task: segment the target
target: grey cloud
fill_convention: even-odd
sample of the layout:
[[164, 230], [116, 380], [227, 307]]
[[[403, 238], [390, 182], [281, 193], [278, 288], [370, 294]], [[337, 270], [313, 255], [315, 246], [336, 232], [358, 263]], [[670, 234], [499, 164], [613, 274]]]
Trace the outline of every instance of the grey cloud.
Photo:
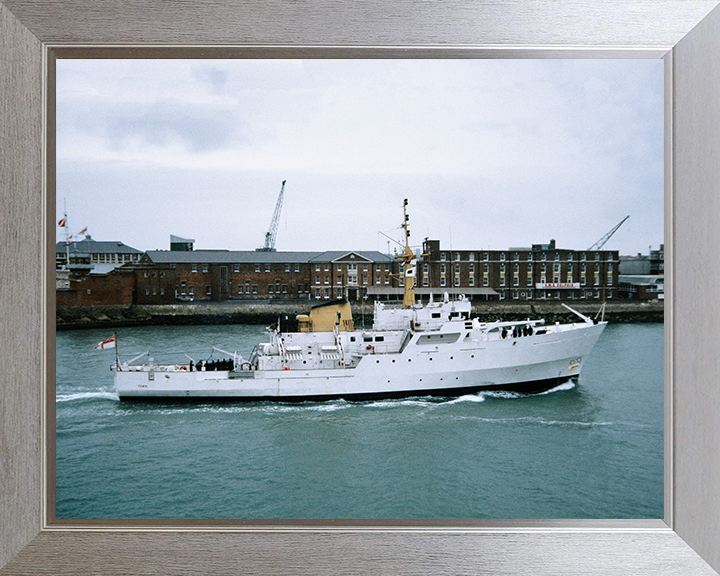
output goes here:
[[212, 66], [204, 66], [204, 65], [193, 69], [192, 74], [194, 78], [208, 85], [213, 93], [220, 94], [224, 92], [227, 86], [228, 80], [228, 72]]
[[131, 110], [109, 115], [105, 122], [105, 134], [116, 148], [122, 147], [127, 140], [137, 137], [145, 143], [157, 146], [167, 145], [181, 140], [192, 152], [201, 152], [221, 149], [232, 143], [241, 143], [246, 137], [246, 125], [239, 121], [231, 111], [210, 111], [189, 106], [176, 107], [166, 104], [156, 104], [143, 113], [135, 113]]

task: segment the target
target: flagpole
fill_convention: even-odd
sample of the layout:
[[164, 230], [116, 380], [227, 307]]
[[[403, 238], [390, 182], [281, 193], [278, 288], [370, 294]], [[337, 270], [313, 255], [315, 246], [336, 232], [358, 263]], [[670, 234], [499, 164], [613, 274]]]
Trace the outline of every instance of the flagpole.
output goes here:
[[114, 339], [115, 346], [116, 366], [116, 371], [119, 367], [118, 346], [118, 343], [116, 334], [115, 331], [113, 335]]

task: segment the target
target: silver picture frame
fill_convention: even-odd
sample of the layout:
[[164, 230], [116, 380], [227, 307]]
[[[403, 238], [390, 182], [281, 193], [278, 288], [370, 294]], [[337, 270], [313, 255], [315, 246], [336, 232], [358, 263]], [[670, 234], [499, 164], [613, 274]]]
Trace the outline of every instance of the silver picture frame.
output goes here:
[[[720, 567], [720, 364], [720, 340], [715, 334], [720, 314], [713, 291], [720, 274], [717, 262], [720, 168], [720, 98], [720, 11], [717, 0], [585, 1], [460, 0], [456, 2], [309, 2], [302, 5], [250, 0], [180, 3], [110, 0], [62, 1], [0, 0], [0, 286], [0, 568], [0, 574], [182, 573], [325, 574], [354, 573], [407, 574], [716, 574]], [[51, 126], [53, 97], [47, 82], [55, 51], [121, 50], [138, 53], [182, 48], [203, 52], [237, 50], [251, 58], [290, 52], [311, 57], [485, 57], [664, 58], [666, 74], [666, 410], [665, 519], [656, 521], [596, 521], [336, 522], [244, 524], [90, 523], [62, 526], [52, 521], [47, 459], [52, 455], [52, 399], [47, 398], [45, 383], [54, 381], [54, 351], [47, 335], [54, 316], [52, 269], [46, 262], [54, 244], [52, 217], [48, 215], [48, 181], [53, 179]]]

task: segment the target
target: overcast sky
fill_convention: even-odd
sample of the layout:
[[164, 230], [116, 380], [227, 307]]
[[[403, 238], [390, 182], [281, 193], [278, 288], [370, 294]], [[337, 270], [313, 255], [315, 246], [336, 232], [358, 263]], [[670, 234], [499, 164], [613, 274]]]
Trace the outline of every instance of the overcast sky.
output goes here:
[[252, 250], [263, 245], [283, 179], [287, 181], [276, 243], [277, 250], [388, 250], [388, 236], [401, 239], [402, 200], [409, 199], [411, 244], [419, 246], [424, 238], [439, 239], [443, 248], [467, 249], [525, 247], [555, 239], [559, 248], [586, 249], [629, 214], [630, 218], [604, 247], [626, 254], [644, 253], [663, 242], [663, 61], [655, 60], [57, 60], [57, 220], [61, 219], [65, 201], [71, 233], [85, 227], [95, 240], [118, 240], [141, 250], [168, 249], [170, 234], [195, 239], [195, 249]]

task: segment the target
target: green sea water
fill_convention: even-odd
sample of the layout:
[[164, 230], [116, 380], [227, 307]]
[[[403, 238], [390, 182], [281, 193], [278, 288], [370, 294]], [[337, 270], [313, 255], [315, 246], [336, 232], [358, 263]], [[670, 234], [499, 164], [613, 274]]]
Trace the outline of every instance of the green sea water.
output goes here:
[[[417, 398], [371, 402], [134, 404], [117, 400], [109, 367], [114, 361], [114, 351], [95, 351], [93, 346], [110, 335], [107, 330], [60, 331], [57, 335], [56, 430], [56, 516], [63, 519], [474, 519], [663, 518], [663, 324], [610, 324], [585, 363], [580, 379], [540, 395], [486, 392], [454, 398]], [[248, 356], [255, 342], [266, 340], [263, 326], [230, 325], [118, 328], [118, 354], [125, 360], [149, 350], [157, 362], [210, 358], [211, 345]]]

